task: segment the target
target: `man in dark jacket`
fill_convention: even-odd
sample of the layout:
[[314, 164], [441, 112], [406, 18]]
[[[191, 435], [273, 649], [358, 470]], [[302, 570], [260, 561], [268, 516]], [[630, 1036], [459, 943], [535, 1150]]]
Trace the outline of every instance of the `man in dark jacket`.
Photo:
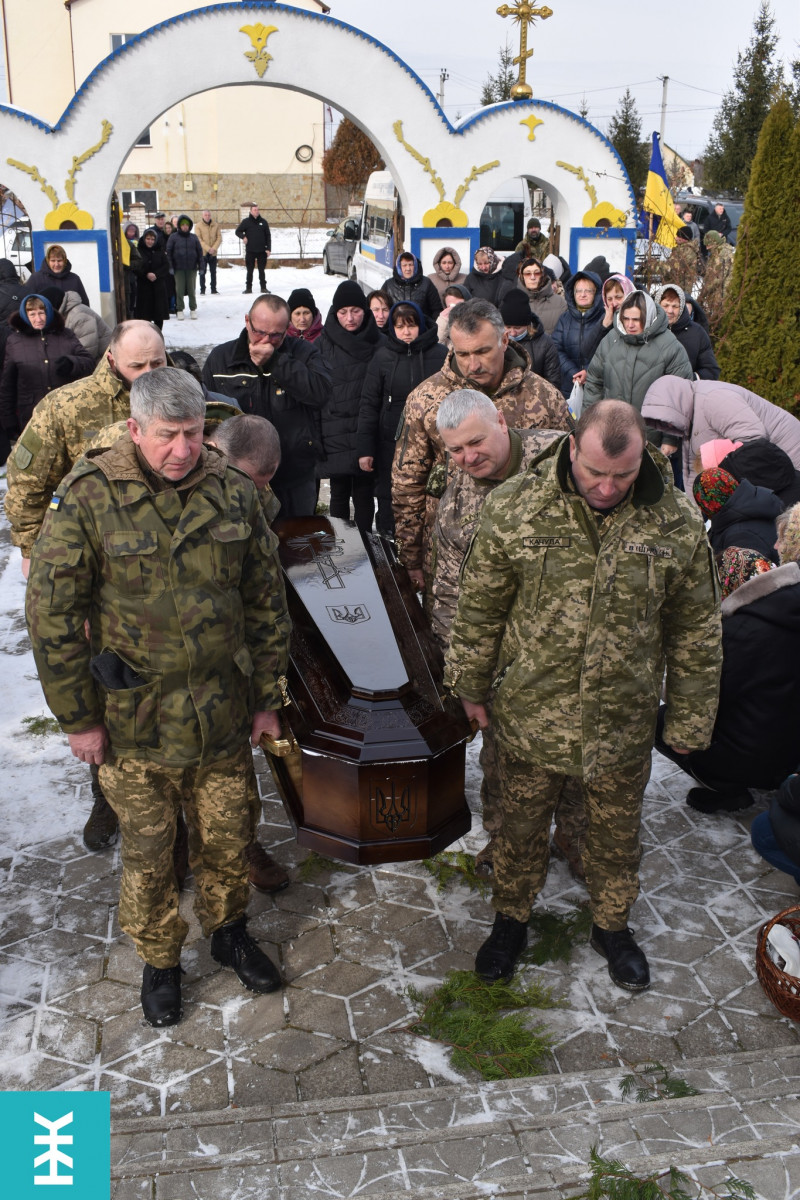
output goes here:
[[250, 207], [249, 215], [243, 219], [235, 231], [235, 235], [245, 243], [246, 286], [243, 294], [252, 294], [254, 266], [258, 267], [260, 292], [264, 294], [268, 293], [265, 276], [267, 259], [271, 249], [271, 232], [267, 220], [259, 215], [259, 205], [254, 203]]
[[168, 260], [174, 274], [177, 310], [176, 314], [179, 321], [184, 319], [184, 296], [188, 297], [191, 320], [197, 318], [196, 281], [198, 272], [204, 265], [202, 246], [196, 235], [191, 232], [194, 223], [186, 214], [179, 216], [177, 232], [169, 236], [166, 252]]
[[423, 314], [433, 320], [437, 318], [443, 307], [442, 301], [437, 289], [429, 278], [423, 274], [421, 264], [414, 254], [405, 251], [399, 255], [396, 261], [392, 277], [384, 285], [384, 289], [395, 303], [406, 302], [413, 302], [419, 307]]
[[702, 227], [703, 238], [709, 232], [713, 231], [719, 233], [727, 240], [732, 228], [732, 222], [723, 204], [720, 202], [716, 203], [712, 212], [710, 212]]
[[300, 339], [286, 337], [290, 316], [287, 303], [278, 297], [260, 296], [245, 317], [245, 328], [238, 338], [215, 347], [206, 361], [203, 371], [203, 382], [207, 388], [233, 398], [243, 411], [268, 418], [278, 430], [281, 446], [281, 464], [271, 482], [271, 486], [281, 505], [281, 517], [313, 516], [316, 504], [316, 462], [322, 458], [321, 413], [330, 396], [331, 380], [317, 347]]

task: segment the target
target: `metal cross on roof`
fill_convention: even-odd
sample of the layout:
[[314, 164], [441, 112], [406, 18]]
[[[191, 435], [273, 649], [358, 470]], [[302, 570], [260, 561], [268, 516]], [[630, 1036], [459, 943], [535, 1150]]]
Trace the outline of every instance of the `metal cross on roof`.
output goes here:
[[503, 17], [511, 16], [520, 26], [520, 54], [511, 61], [519, 66], [518, 80], [511, 88], [511, 99], [516, 100], [532, 99], [533, 92], [531, 87], [526, 81], [526, 60], [533, 55], [533, 50], [527, 48], [527, 36], [528, 26], [533, 24], [538, 16], [545, 20], [553, 15], [553, 10], [546, 6], [537, 7], [528, 0], [518, 0], [514, 5], [504, 4], [497, 8], [497, 13]]

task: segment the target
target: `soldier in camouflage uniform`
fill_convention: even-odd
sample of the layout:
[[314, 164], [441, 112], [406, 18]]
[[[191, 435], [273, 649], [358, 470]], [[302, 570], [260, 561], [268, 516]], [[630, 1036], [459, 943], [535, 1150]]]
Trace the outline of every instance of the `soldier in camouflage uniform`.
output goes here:
[[494, 929], [476, 958], [476, 972], [485, 979], [509, 978], [526, 941], [526, 921], [547, 872], [547, 837], [555, 801], [565, 776], [582, 778], [589, 822], [584, 859], [593, 917], [591, 945], [608, 960], [612, 981], [636, 991], [650, 986], [647, 961], [627, 926], [628, 913], [638, 893], [639, 826], [665, 666], [667, 710], [665, 741], [680, 753], [709, 745], [717, 702], [721, 659], [721, 628], [716, 577], [702, 520], [693, 503], [672, 487], [670, 467], [659, 451], [647, 446], [643, 422], [633, 406], [609, 399], [584, 412], [573, 434], [548, 447], [523, 473], [499, 486], [487, 500], [462, 574], [458, 606], [446, 662], [445, 683], [461, 697], [467, 715], [486, 727], [485, 701], [490, 696], [503, 790], [503, 822], [495, 854]]
[[146, 1019], [155, 1026], [174, 1024], [181, 1016], [179, 952], [189, 927], [179, 913], [172, 854], [177, 814], [182, 804], [192, 828], [191, 860], [197, 888], [195, 908], [215, 960], [232, 967], [249, 989], [263, 993], [280, 987], [280, 975], [246, 931], [247, 871], [244, 856], [251, 821], [247, 765], [263, 731], [279, 737], [280, 679], [288, 660], [286, 604], [273, 535], [267, 527], [254, 485], [218, 452], [202, 446], [205, 403], [201, 387], [187, 373], [167, 367], [133, 381], [129, 433], [107, 451], [89, 453], [57, 489], [32, 555], [27, 601], [27, 617], [37, 665], [48, 704], [68, 736], [73, 753], [83, 761], [101, 764], [101, 781], [121, 822], [123, 871], [118, 918], [145, 962], [141, 999]]
[[529, 357], [510, 343], [501, 315], [489, 301], [474, 299], [454, 307], [449, 330], [452, 350], [442, 370], [418, 386], [408, 397], [396, 447], [392, 476], [392, 499], [396, 529], [395, 535], [400, 559], [418, 589], [430, 588], [430, 540], [438, 502], [446, 487], [449, 472], [445, 449], [436, 427], [436, 411], [446, 395], [466, 387], [473, 387], [489, 396], [512, 427], [519, 429], [542, 428], [568, 430], [573, 425], [562, 393], [532, 371]]
[[691, 237], [688, 229], [678, 231], [676, 244], [671, 251], [668, 259], [662, 263], [660, 273], [663, 284], [676, 284], [690, 297], [696, 284], [704, 273], [704, 264], [698, 241]]
[[[117, 324], [106, 352], [91, 375], [53, 391], [36, 406], [8, 461], [8, 491], [5, 508], [11, 527], [11, 541], [21, 549], [23, 574], [27, 577], [31, 552], [54, 492], [101, 429], [130, 416], [129, 388], [135, 378], [167, 363], [162, 333], [148, 322], [135, 320]], [[89, 850], [101, 850], [116, 839], [118, 822], [100, 787], [96, 765], [91, 767], [93, 806], [82, 835]]]
[[722, 319], [727, 289], [733, 272], [734, 249], [720, 233], [712, 231], [705, 235], [704, 242], [708, 252], [708, 256], [702, 288], [698, 296], [698, 302], [704, 309], [708, 318], [709, 330], [712, 339], [716, 333]]
[[[467, 389], [451, 393], [438, 408], [437, 428], [456, 471], [438, 507], [434, 526], [432, 565], [432, 626], [437, 642], [446, 653], [457, 603], [460, 571], [485, 501], [499, 483], [524, 471], [532, 459], [561, 435], [559, 431], [509, 430], [504, 417], [485, 394]], [[481, 795], [483, 825], [490, 839], [476, 857], [476, 869], [483, 874], [492, 874], [496, 835], [502, 822], [502, 790], [498, 771], [492, 724], [484, 730], [480, 760], [483, 776]], [[556, 807], [554, 841], [557, 851], [566, 858], [575, 877], [585, 879], [581, 858], [586, 829], [585, 807], [579, 781], [567, 779]]]

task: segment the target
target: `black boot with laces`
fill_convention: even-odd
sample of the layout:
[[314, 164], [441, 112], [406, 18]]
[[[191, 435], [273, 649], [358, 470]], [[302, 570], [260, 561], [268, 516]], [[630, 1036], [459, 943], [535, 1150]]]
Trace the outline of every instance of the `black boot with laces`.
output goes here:
[[278, 970], [252, 937], [247, 933], [245, 919], [241, 918], [219, 928], [212, 934], [210, 949], [212, 957], [221, 965], [232, 967], [240, 980], [248, 990], [258, 993], [270, 993], [281, 987], [282, 981]]
[[517, 960], [527, 944], [527, 924], [497, 911], [491, 934], [478, 951], [475, 964], [475, 972], [484, 982], [507, 981], [512, 977]]
[[182, 971], [180, 965], [168, 968], [160, 968], [145, 964], [141, 992], [141, 1003], [145, 1019], [151, 1026], [162, 1027], [177, 1024], [183, 1016], [180, 978]]

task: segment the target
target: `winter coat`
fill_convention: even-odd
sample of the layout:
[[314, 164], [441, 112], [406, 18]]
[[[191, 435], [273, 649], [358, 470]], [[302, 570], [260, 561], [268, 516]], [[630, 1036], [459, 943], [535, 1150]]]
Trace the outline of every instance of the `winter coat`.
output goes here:
[[769, 819], [776, 841], [783, 852], [794, 862], [800, 866], [800, 776], [794, 773], [783, 781], [776, 794], [770, 800]]
[[[103, 723], [108, 728], [112, 754], [178, 768], [206, 765], [229, 758], [248, 742], [253, 712], [280, 708], [278, 681], [288, 662], [286, 599], [276, 554], [277, 540], [267, 527], [255, 486], [217, 451], [203, 448], [199, 462], [180, 487], [154, 491], [142, 469], [129, 433], [108, 450], [87, 456], [59, 487], [33, 552], [27, 596], [27, 615], [38, 673], [48, 704], [67, 734]], [[135, 687], [104, 686], [90, 673], [90, 658], [112, 650], [141, 680]], [[84, 622], [90, 618], [90, 642], [85, 639]]]
[[541, 322], [535, 313], [531, 312], [528, 334], [518, 340], [514, 340], [513, 344], [526, 351], [531, 361], [533, 371], [561, 391], [561, 368], [558, 352], [552, 338], [545, 333]]
[[72, 331], [88, 352], [95, 364], [106, 350], [113, 332], [99, 314], [81, 302], [77, 292], [66, 292], [59, 310], [65, 322], [66, 328]]
[[363, 386], [358, 425], [356, 448], [357, 457], [373, 457], [376, 483], [389, 485], [397, 433], [402, 420], [408, 395], [419, 385], [441, 369], [447, 357], [447, 350], [438, 340], [436, 327], [420, 313], [420, 333], [412, 343], [406, 343], [397, 338], [393, 328], [391, 314], [384, 331], [385, 340], [370, 362]]
[[222, 238], [221, 224], [213, 219], [208, 223], [202, 218], [194, 227], [195, 234], [200, 242], [203, 254], [216, 257]]
[[181, 223], [190, 219], [184, 215], [179, 216], [177, 231], [171, 234], [167, 242], [166, 253], [169, 264], [173, 272], [199, 270], [203, 267], [203, 252], [201, 244], [196, 235], [191, 232], [192, 225], [191, 220], [189, 231], [180, 230]]
[[492, 724], [510, 757], [554, 772], [588, 778], [649, 760], [666, 666], [667, 712], [665, 739], [671, 744], [700, 749], [710, 742], [718, 691], [721, 656], [718, 586], [701, 515], [693, 502], [672, 487], [670, 467], [655, 450], [646, 449], [631, 495], [599, 524], [589, 506], [569, 488], [569, 438], [562, 438], [543, 451], [523, 473], [505, 483], [486, 500], [461, 578], [457, 611], [446, 661], [445, 685], [461, 697], [480, 704], [493, 694]]
[[[442, 304], [444, 303], [444, 293], [447, 287], [457, 284], [464, 284], [467, 275], [462, 271], [462, 260], [457, 251], [451, 247], [442, 247], [435, 255], [433, 260], [434, 270], [427, 278], [433, 283], [439, 294]], [[441, 257], [449, 254], [454, 259], [454, 271], [449, 275], [443, 272], [440, 266]]]
[[726, 240], [732, 229], [732, 223], [727, 211], [723, 209], [723, 214], [717, 214], [714, 208], [708, 214], [702, 226], [703, 237], [710, 232], [719, 232]]
[[400, 271], [400, 256], [397, 257], [392, 277], [384, 283], [383, 289], [394, 303], [407, 302], [414, 302], [425, 316], [435, 320], [443, 307], [439, 291], [429, 277], [423, 275], [420, 261], [415, 259], [416, 267], [414, 275], [409, 278], [403, 277]]
[[44, 396], [67, 383], [91, 374], [96, 362], [74, 334], [66, 328], [60, 313], [54, 313], [46, 329], [34, 330], [18, 314], [10, 318], [9, 323], [14, 331], [8, 339], [0, 382], [0, 423], [11, 437], [17, 436], [28, 423], [35, 407]]
[[661, 275], [665, 285], [678, 285], [687, 295], [691, 293], [698, 279], [704, 274], [704, 261], [698, 242], [679, 240], [671, 251], [668, 259], [664, 261], [661, 267]]
[[5, 324], [9, 316], [18, 312], [21, 300], [32, 291], [28, 285], [20, 282], [15, 267], [11, 261], [0, 257], [0, 323]]
[[[561, 373], [559, 387], [566, 398], [570, 396], [573, 385], [573, 376], [578, 372], [587, 368], [605, 331], [602, 324], [605, 313], [601, 290], [602, 285], [599, 277], [587, 271], [579, 271], [572, 276], [565, 286], [564, 297], [567, 307], [558, 320], [552, 338], [559, 355]], [[577, 306], [574, 297], [574, 285], [581, 279], [589, 280], [596, 287], [596, 293], [591, 307], [583, 313]]]
[[309, 343], [315, 342], [321, 335], [323, 331], [323, 324], [321, 314], [317, 309], [311, 325], [305, 331], [297, 330], [291, 321], [287, 329], [287, 336], [294, 338], [298, 338]]
[[681, 304], [681, 311], [676, 321], [670, 325], [671, 331], [686, 351], [694, 375], [699, 378], [717, 380], [720, 376], [720, 370], [707, 332], [700, 322], [694, 318], [687, 308], [685, 295], [682, 288], [674, 283], [656, 288], [653, 292], [653, 297], [658, 305], [667, 289], [676, 293]]
[[355, 332], [349, 332], [340, 325], [336, 312], [331, 308], [327, 316], [319, 343], [320, 354], [331, 378], [328, 401], [321, 414], [325, 459], [318, 464], [317, 473], [319, 478], [359, 473], [357, 443], [361, 398], [369, 366], [379, 348], [385, 344], [385, 338], [376, 324], [372, 312], [367, 310], [362, 325]]
[[740, 482], [745, 479], [757, 486], [769, 488], [777, 495], [785, 509], [800, 501], [800, 474], [785, 451], [764, 437], [743, 444], [740, 448], [730, 453], [721, 461], [720, 466]]
[[[146, 247], [143, 236], [139, 243], [140, 265], [137, 269], [137, 289], [134, 316], [138, 319], [153, 321], [169, 320], [169, 300], [167, 286], [170, 270], [165, 250], [157, 244], [151, 248]], [[157, 278], [151, 281], [147, 278], [147, 274], [154, 274]]]
[[[395, 453], [392, 478], [392, 497], [396, 528], [395, 535], [401, 562], [409, 569], [423, 569], [430, 575], [430, 538], [439, 498], [445, 489], [449, 466], [445, 448], [436, 426], [436, 416], [442, 400], [453, 391], [469, 386], [451, 353], [440, 371], [418, 386], [408, 397]], [[491, 398], [510, 426], [517, 429], [533, 428], [567, 430], [573, 426], [569, 411], [560, 391], [532, 371], [527, 355], [512, 343], [506, 348], [503, 377]]]
[[666, 313], [645, 293], [638, 293], [645, 297], [647, 315], [643, 332], [636, 334], [626, 334], [617, 311], [612, 331], [602, 339], [589, 365], [584, 390], [584, 411], [602, 399], [613, 398], [625, 401], [641, 411], [644, 398], [651, 384], [665, 376], [678, 376], [688, 381], [693, 375], [686, 353], [670, 331]]
[[498, 304], [498, 291], [503, 281], [500, 268], [491, 274], [485, 274], [473, 268], [463, 281], [463, 285], [468, 289], [471, 298], [487, 300], [491, 303]]
[[654, 382], [647, 392], [641, 411], [647, 424], [659, 423], [656, 427], [668, 426], [683, 436], [684, 477], [689, 488], [695, 475], [693, 461], [705, 442], [720, 438], [743, 442], [764, 436], [778, 445], [788, 454], [796, 468], [800, 468], [800, 421], [789, 413], [754, 393], [735, 384], [708, 380], [687, 381], [666, 376]]
[[266, 417], [277, 428], [281, 449], [281, 463], [272, 481], [275, 491], [291, 486], [294, 479], [313, 471], [314, 464], [323, 456], [322, 433], [320, 415], [330, 396], [331, 380], [317, 346], [298, 339], [284, 339], [264, 368], [256, 366], [250, 357], [248, 336], [245, 328], [238, 338], [213, 348], [205, 363], [202, 376], [205, 387], [233, 398], [244, 412]]
[[715, 555], [719, 555], [728, 547], [750, 548], [776, 564], [780, 561], [775, 547], [776, 535], [776, 518], [783, 510], [783, 503], [769, 488], [755, 486], [747, 480], [743, 480], [723, 506], [710, 517], [709, 539]]
[[264, 217], [260, 215], [256, 218], [249, 214], [240, 223], [235, 232], [235, 236], [242, 240], [246, 240], [246, 252], [252, 254], [271, 253], [271, 231], [269, 225]]
[[515, 247], [514, 253], [522, 255], [528, 251], [528, 257], [532, 256], [542, 261], [549, 252], [550, 242], [549, 236], [540, 231], [536, 235], [527, 234]]
[[50, 268], [45, 260], [38, 271], [34, 272], [27, 281], [27, 294], [40, 293], [44, 287], [57, 287], [64, 293], [71, 291], [78, 292], [81, 302], [89, 306], [89, 299], [81, 279], [77, 274], [72, 271], [71, 262], [67, 260], [64, 270], [57, 273]]

